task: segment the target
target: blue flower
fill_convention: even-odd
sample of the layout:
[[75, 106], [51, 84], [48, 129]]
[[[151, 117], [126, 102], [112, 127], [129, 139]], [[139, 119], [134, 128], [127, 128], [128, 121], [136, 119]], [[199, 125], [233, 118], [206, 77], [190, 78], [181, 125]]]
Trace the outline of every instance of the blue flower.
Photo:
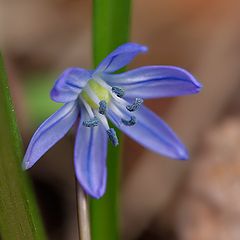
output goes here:
[[188, 154], [185, 147], [170, 128], [155, 114], [143, 106], [143, 99], [170, 97], [196, 93], [200, 91], [201, 87], [200, 83], [187, 71], [177, 67], [169, 66], [146, 66], [118, 74], [113, 73], [130, 63], [137, 54], [146, 52], [148, 47], [134, 43], [126, 43], [115, 50], [104, 59], [94, 71], [90, 71], [75, 67], [67, 69], [63, 73], [56, 81], [51, 93], [51, 97], [53, 101], [64, 103], [62, 107], [45, 121], [41, 125], [34, 134], [27, 149], [23, 162], [23, 167], [27, 169], [33, 166], [43, 154], [65, 135], [73, 125], [80, 118], [77, 131], [74, 152], [74, 162], [76, 175], [79, 182], [88, 194], [95, 198], [99, 198], [105, 193], [107, 172], [106, 167], [107, 141], [110, 140], [114, 146], [118, 145], [118, 140], [114, 129], [109, 127], [108, 119], [119, 129], [145, 147], [159, 154], [176, 159], [188, 159]]

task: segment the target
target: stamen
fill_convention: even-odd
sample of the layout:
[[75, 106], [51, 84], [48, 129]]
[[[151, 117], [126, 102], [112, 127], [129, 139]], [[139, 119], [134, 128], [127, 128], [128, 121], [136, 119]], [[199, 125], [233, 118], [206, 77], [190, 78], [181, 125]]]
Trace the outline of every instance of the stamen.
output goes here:
[[99, 103], [99, 113], [103, 115], [106, 113], [107, 105], [106, 101], [105, 100], [101, 100]]
[[123, 89], [119, 87], [115, 87], [117, 86], [113, 87], [112, 88], [112, 92], [114, 92], [118, 97], [122, 98], [123, 97], [125, 93], [124, 89]]
[[116, 146], [118, 145], [118, 140], [115, 130], [112, 128], [111, 128], [107, 130], [107, 132], [109, 139], [115, 147]]
[[[113, 112], [120, 118], [125, 118], [126, 116], [126, 114], [125, 116], [121, 110], [120, 110], [118, 106], [115, 105], [117, 104], [113, 101], [112, 101], [109, 106], [110, 110], [111, 108]], [[128, 111], [127, 113], [129, 114]]]
[[94, 118], [94, 115], [92, 110], [88, 103], [84, 100], [84, 98], [80, 96], [81, 97], [79, 97], [81, 101], [86, 109], [90, 117], [90, 118]]
[[110, 129], [109, 128], [108, 122], [106, 116], [101, 114], [96, 110], [94, 112], [96, 116], [103, 125], [106, 130]]
[[140, 106], [143, 102], [143, 99], [139, 98], [136, 98], [133, 104], [129, 105], [126, 106], [126, 109], [131, 112], [138, 110]]
[[122, 123], [126, 126], [132, 126], [136, 124], [136, 117], [135, 116], [131, 116], [130, 120], [121, 119]]
[[83, 121], [83, 126], [88, 127], [93, 127], [98, 126], [99, 122], [99, 119], [96, 117], [92, 118], [93, 119]]
[[[123, 121], [125, 122], [129, 122], [126, 120], [125, 121], [123, 120], [122, 122], [122, 119], [129, 119], [133, 116], [126, 110], [126, 106], [127, 105], [123, 106], [113, 99], [112, 98], [111, 104], [110, 102], [109, 108], [117, 117], [117, 122], [119, 125], [120, 126], [122, 125]], [[125, 123], [128, 125], [130, 124]]]

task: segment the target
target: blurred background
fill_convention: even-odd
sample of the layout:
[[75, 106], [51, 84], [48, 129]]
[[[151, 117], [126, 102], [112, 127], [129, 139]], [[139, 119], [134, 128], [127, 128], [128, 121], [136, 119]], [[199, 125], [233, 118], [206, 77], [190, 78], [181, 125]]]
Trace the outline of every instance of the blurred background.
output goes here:
[[[144, 149], [129, 139], [125, 138], [126, 151], [124, 151], [121, 196], [121, 234], [123, 240], [240, 240], [240, 96], [239, 92], [240, 88], [240, 2], [235, 0], [133, 0], [133, 7], [131, 41], [149, 45], [149, 53], [143, 56], [139, 56], [129, 68], [145, 65], [175, 65], [185, 68], [193, 73], [204, 86], [201, 94], [170, 99], [145, 101], [147, 105], [161, 116], [173, 128], [190, 150], [191, 158], [187, 163], [166, 159]], [[0, 0], [0, 46], [3, 50], [8, 72], [11, 90], [25, 147], [39, 124], [61, 106], [49, 100], [49, 92], [56, 78], [66, 67], [73, 66], [91, 68], [91, 1], [87, 0], [7, 0]], [[50, 240], [77, 239], [77, 231], [73, 163], [72, 165], [74, 136], [72, 132], [51, 149], [29, 172], [34, 182], [36, 192]]]

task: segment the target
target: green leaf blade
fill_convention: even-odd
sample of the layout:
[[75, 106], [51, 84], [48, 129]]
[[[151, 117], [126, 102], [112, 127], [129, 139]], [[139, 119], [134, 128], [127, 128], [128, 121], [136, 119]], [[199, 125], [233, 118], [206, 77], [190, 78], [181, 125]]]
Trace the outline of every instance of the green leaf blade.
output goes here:
[[22, 155], [22, 144], [19, 132], [17, 127], [14, 109], [12, 103], [7, 80], [7, 76], [4, 68], [3, 59], [0, 53], [0, 214], [0, 233], [2, 240], [42, 240], [46, 239], [44, 229], [41, 222], [41, 218], [35, 200], [30, 181], [21, 167]]

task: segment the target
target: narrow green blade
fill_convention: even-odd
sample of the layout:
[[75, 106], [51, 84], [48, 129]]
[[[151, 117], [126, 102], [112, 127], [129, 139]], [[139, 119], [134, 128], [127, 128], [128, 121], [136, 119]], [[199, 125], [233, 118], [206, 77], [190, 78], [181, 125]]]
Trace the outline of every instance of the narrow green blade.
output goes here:
[[14, 109], [11, 100], [6, 74], [4, 68], [2, 56], [0, 54], [0, 235], [3, 240], [42, 240], [46, 239], [41, 220], [34, 196], [32, 190], [31, 185], [25, 173], [21, 168], [22, 150], [21, 140], [16, 123]]
[[[121, 44], [128, 42], [130, 15], [131, 0], [94, 0], [93, 17], [93, 48], [94, 64], [95, 66], [113, 50]], [[109, 143], [107, 164], [108, 170], [107, 191], [103, 198], [96, 200], [92, 199], [90, 203], [92, 230], [92, 240], [119, 240], [119, 216], [118, 212], [119, 210], [118, 197], [120, 185], [120, 168], [121, 170], [120, 156], [121, 152], [119, 147], [114, 147]], [[121, 134], [117, 130], [117, 135], [121, 138]], [[120, 139], [120, 146], [122, 141]]]

